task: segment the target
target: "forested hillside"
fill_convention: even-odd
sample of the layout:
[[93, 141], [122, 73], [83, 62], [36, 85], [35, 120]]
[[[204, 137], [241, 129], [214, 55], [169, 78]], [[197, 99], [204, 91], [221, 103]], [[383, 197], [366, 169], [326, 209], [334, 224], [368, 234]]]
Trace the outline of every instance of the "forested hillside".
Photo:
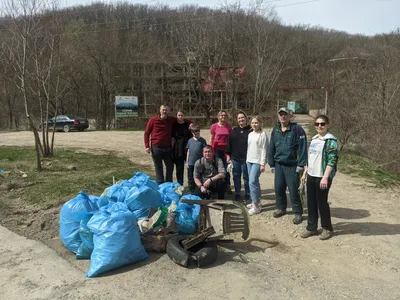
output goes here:
[[100, 3], [61, 9], [56, 9], [42, 1], [24, 0], [8, 0], [2, 6], [2, 17], [0, 21], [0, 90], [0, 128], [21, 129], [28, 124], [35, 130], [47, 117], [62, 113], [75, 114], [96, 120], [97, 129], [107, 129], [112, 127], [114, 116], [114, 100], [116, 95], [134, 95], [139, 97], [141, 118], [153, 114], [161, 103], [168, 103], [174, 108], [183, 108], [187, 115], [211, 117], [222, 107], [231, 110], [239, 108], [265, 116], [274, 114], [277, 105], [284, 105], [287, 101], [302, 100], [312, 109], [324, 108], [327, 99], [329, 115], [342, 145], [356, 145], [356, 150], [372, 159], [384, 168], [400, 171], [400, 159], [392, 145], [399, 145], [400, 138], [396, 131], [400, 113], [400, 37], [399, 32], [370, 37], [306, 26], [291, 27], [283, 26], [274, 11], [262, 3], [246, 9], [235, 6], [214, 9], [192, 6], [173, 8], [165, 6], [134, 5], [123, 3], [110, 5]]

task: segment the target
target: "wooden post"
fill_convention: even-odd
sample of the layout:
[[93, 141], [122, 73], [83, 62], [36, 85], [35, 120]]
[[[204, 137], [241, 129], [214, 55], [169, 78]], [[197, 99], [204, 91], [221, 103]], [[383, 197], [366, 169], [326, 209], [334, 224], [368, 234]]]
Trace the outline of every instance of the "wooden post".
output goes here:
[[161, 66], [161, 104], [165, 103], [164, 102], [164, 72], [162, 64]]
[[276, 105], [277, 105], [276, 110], [277, 112], [279, 109], [279, 91], [277, 92]]
[[189, 113], [190, 117], [192, 114], [192, 110], [191, 95], [191, 91], [189, 87]]
[[145, 117], [147, 117], [147, 95], [145, 90], [143, 93], [144, 98], [143, 96], [144, 100], [144, 109]]
[[[145, 117], [147, 117], [147, 98], [146, 91], [146, 87], [145, 85], [143, 93], [144, 105], [144, 109]], [[144, 63], [143, 68], [143, 76], [144, 78], [142, 79], [146, 80], [146, 66]]]

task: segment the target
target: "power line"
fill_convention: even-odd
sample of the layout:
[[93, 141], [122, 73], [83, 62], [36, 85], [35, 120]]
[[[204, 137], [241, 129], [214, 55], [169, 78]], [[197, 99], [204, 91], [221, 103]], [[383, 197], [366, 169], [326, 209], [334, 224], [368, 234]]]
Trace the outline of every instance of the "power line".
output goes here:
[[[217, 17], [218, 15], [212, 15], [210, 16], [203, 17], [181, 20], [173, 21], [160, 23], [156, 23], [146, 24], [134, 26], [130, 26], [118, 28], [114, 28], [97, 30], [83, 31], [79, 31], [70, 33], [66, 33], [56, 34], [59, 36], [65, 36], [78, 34], [106, 32], [115, 31], [126, 30], [138, 28], [153, 27], [172, 24], [183, 23], [187, 22], [203, 20]], [[146, 17], [148, 18], [126, 20], [111, 22], [98, 23], [86, 24], [91, 26], [96, 25], [121, 24], [127, 22], [133, 21], [137, 21], [149, 19], [155, 19], [152, 17]], [[322, 1], [320, 0], [310, 0], [308, 1], [298, 2], [280, 5], [274, 7], [282, 7], [296, 5], [300, 5], [308, 3]], [[270, 2], [279, 2], [284, 0], [271, 0]], [[0, 29], [0, 31], [8, 31], [8, 29]], [[69, 25], [64, 26], [59, 26], [62, 28]], [[149, 0], [154, 1], [156, 0]], [[78, 13], [80, 12], [75, 12]], [[52, 27], [55, 28], [57, 27]]]
[[203, 17], [190, 19], [173, 21], [171, 22], [157, 23], [149, 24], [134, 26], [126, 26], [128, 27], [106, 29], [89, 31], [82, 31], [65, 34], [60, 34], [60, 36], [71, 35], [89, 33], [95, 33], [104, 32], [115, 31], [133, 29], [138, 28], [153, 27], [172, 24], [183, 23], [208, 19], [218, 17], [215, 15], [213, 16]]
[[[167, 25], [169, 24], [182, 23], [192, 21], [202, 20], [215, 17], [218, 15], [213, 15], [215, 16], [212, 16], [197, 18], [185, 20], [180, 20], [171, 22], [159, 23], [150, 24], [135, 26], [129, 26], [125, 28], [118, 28], [106, 30], [100, 30], [90, 31], [90, 33], [92, 32], [99, 33], [97, 32], [108, 31], [126, 30], [128, 29], [141, 28], [153, 26]], [[310, 0], [308, 1], [298, 2], [282, 5], [276, 7], [282, 7], [295, 5], [299, 5], [308, 3], [322, 1], [320, 0]], [[274, 2], [281, 1], [283, 0], [271, 0], [267, 2]], [[86, 31], [84, 32], [71, 33], [71, 34], [87, 33]], [[121, 22], [115, 22], [118, 23], [123, 23]]]
[[[57, 11], [45, 10], [41, 13], [44, 14], [49, 14], [53, 13], [53, 14], [58, 16], [69, 15], [80, 14], [88, 12], [103, 11], [105, 11], [104, 10], [106, 6], [101, 6], [103, 7], [98, 8], [83, 10], [79, 10], [79, 8], [83, 6], [73, 6], [62, 8], [61, 9]], [[149, 0], [147, 1], [133, 3], [133, 7], [135, 5], [144, 5], [148, 4], [152, 2], [159, 1], [157, 0]], [[67, 10], [69, 9], [76, 9], [76, 11], [60, 12], [63, 10]], [[106, 4], [110, 6], [111, 6], [115, 8], [116, 7], [111, 5], [113, 4]], [[6, 21], [12, 21], [7, 19], [6, 20], [2, 20], [3, 22]], [[122, 4], [124, 4], [123, 1]]]
[[[83, 24], [85, 28], [86, 27], [102, 25], [116, 24], [128, 22], [137, 21], [149, 20], [153, 20], [155, 21], [159, 19], [163, 19], [165, 17], [144, 17], [146, 18], [129, 19], [117, 21], [105, 22], [92, 22], [94, 23]], [[55, 26], [49, 27], [52, 28], [62, 28], [70, 26], [72, 24], [68, 24], [66, 25], [61, 25], [57, 27]], [[0, 29], [0, 31], [6, 31], [9, 29]], [[75, 21], [83, 20], [81, 19], [82, 18], [78, 19]]]
[[[318, 2], [322, 0], [310, 0], [308, 1], [298, 2], [286, 4], [281, 5], [277, 6], [274, 6], [274, 8], [284, 7], [298, 5], [310, 3], [314, 2]], [[276, 1], [278, 0], [274, 0]]]

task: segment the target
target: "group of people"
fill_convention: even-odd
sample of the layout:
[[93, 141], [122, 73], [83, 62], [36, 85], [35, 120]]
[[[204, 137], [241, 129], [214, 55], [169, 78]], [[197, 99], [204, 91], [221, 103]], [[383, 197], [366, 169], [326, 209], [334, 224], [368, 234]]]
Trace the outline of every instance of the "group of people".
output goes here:
[[[248, 118], [242, 110], [236, 114], [237, 127], [233, 128], [228, 121], [228, 113], [222, 109], [218, 114], [218, 121], [210, 127], [211, 140], [209, 144], [200, 134], [200, 127], [185, 119], [182, 111], [177, 111], [177, 117], [169, 116], [169, 105], [161, 105], [160, 114], [150, 119], [146, 127], [144, 138], [146, 151], [152, 154], [156, 172], [157, 183], [164, 183], [163, 161], [166, 168], [166, 181], [171, 181], [175, 164], [177, 181], [182, 185], [184, 184], [184, 169], [186, 163], [187, 168], [188, 186], [190, 192], [208, 200], [214, 194], [220, 199], [224, 199], [226, 193], [231, 193], [231, 181], [229, 169], [232, 169], [235, 200], [248, 202], [249, 215], [259, 214], [262, 208], [260, 203], [261, 197], [260, 176], [266, 169], [267, 163], [274, 174], [274, 186], [276, 198], [276, 209], [272, 217], [279, 218], [287, 213], [287, 203], [286, 189], [288, 189], [292, 206], [294, 224], [300, 224], [303, 220], [303, 206], [299, 192], [300, 182], [307, 186], [308, 221], [306, 230], [301, 234], [302, 239], [318, 234], [318, 219], [320, 215], [322, 230], [320, 240], [329, 239], [333, 234], [328, 197], [329, 190], [335, 173], [338, 159], [336, 138], [329, 131], [329, 118], [324, 115], [318, 116], [315, 121], [316, 135], [312, 137], [310, 145], [307, 151], [307, 137], [302, 127], [291, 121], [291, 113], [286, 107], [280, 108], [278, 112], [279, 123], [272, 129], [270, 140], [263, 128], [261, 118], [257, 116], [252, 117], [248, 126]], [[241, 195], [243, 178], [244, 196]]]

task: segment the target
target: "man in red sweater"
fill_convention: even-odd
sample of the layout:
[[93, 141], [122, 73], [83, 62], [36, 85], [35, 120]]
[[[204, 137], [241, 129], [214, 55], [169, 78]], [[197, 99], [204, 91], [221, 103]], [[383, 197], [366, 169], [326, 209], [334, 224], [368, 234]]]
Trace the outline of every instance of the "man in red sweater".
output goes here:
[[[156, 174], [156, 181], [160, 184], [166, 181], [168, 182], [172, 182], [173, 172], [173, 163], [171, 158], [172, 140], [172, 125], [176, 122], [176, 118], [168, 115], [169, 113], [169, 106], [165, 104], [160, 106], [160, 113], [149, 120], [144, 133], [144, 137], [145, 151], [152, 154], [152, 158], [154, 163]], [[163, 161], [166, 168], [166, 176], [164, 181]]]

